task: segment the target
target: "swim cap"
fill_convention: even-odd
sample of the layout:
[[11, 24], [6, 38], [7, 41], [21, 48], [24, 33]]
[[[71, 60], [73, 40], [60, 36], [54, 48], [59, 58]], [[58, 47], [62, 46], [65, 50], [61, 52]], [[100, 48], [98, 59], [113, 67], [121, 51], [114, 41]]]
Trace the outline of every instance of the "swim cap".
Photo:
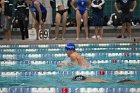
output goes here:
[[78, 76], [74, 76], [72, 79], [72, 80], [77, 81], [85, 80], [87, 78], [85, 76], [81, 75], [76, 75]]
[[66, 51], [71, 50], [75, 50], [75, 44], [73, 43], [69, 43], [65, 46], [65, 50], [68, 50]]

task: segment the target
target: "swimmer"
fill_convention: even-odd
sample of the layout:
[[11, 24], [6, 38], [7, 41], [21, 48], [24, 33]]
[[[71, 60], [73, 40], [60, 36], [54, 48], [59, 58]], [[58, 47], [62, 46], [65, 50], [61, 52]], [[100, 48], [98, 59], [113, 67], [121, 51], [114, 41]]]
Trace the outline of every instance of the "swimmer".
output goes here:
[[73, 67], [76, 66], [72, 63], [70, 58], [65, 58], [62, 62], [57, 65], [59, 67]]
[[70, 67], [68, 66], [72, 67], [77, 65], [85, 68], [91, 68], [92, 67], [87, 61], [87, 60], [78, 53], [76, 52], [75, 48], [76, 48], [74, 43], [68, 43], [65, 47], [66, 52], [67, 54], [70, 59], [69, 60], [71, 61], [68, 62], [67, 60], [69, 59], [67, 59], [63, 61], [59, 64], [56, 66], [60, 67], [67, 66]]
[[139, 80], [135, 80], [125, 79], [126, 80], [122, 80], [116, 83], [128, 84], [140, 84], [140, 81]]
[[108, 81], [97, 78], [86, 77], [82, 75], [78, 75], [76, 76], [75, 76], [71, 79], [74, 81], [80, 81], [90, 83], [94, 82], [92, 83], [105, 83], [110, 81]]
[[[112, 81], [101, 80], [103, 79], [95, 78], [87, 77], [82, 75], [79, 75], [75, 76], [71, 79], [74, 81], [81, 81], [83, 83], [105, 83], [110, 82]], [[128, 84], [140, 84], [140, 81], [136, 80], [124, 79], [126, 80], [122, 80], [115, 83]]]

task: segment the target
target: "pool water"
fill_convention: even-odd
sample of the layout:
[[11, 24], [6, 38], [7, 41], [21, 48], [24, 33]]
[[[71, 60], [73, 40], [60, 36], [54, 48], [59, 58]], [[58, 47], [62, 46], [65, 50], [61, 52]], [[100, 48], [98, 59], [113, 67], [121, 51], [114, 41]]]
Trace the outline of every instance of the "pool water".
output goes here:
[[[64, 49], [65, 44], [56, 44], [42, 45], [44, 44], [38, 45], [0, 45], [0, 93], [63, 93], [67, 93], [66, 90], [69, 93], [136, 93], [140, 93], [140, 84], [128, 84], [116, 83], [119, 81], [127, 79], [132, 80], [140, 80], [140, 44], [138, 43], [135, 44], [131, 43], [104, 43], [102, 44], [76, 44], [76, 51], [86, 58], [91, 65], [100, 68], [83, 68], [76, 66], [71, 68], [63, 67], [57, 67], [57, 64], [64, 60], [67, 56]], [[72, 78], [77, 75], [83, 75], [87, 77], [99, 78], [105, 80], [110, 81], [106, 83], [89, 83], [77, 81], [73, 81]]]

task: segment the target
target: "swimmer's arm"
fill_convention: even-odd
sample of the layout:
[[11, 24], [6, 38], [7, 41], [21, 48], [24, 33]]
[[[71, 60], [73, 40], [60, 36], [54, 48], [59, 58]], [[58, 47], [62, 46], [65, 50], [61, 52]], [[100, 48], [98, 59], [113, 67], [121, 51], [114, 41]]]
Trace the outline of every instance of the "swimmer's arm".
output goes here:
[[136, 1], [137, 0], [133, 1], [133, 6], [132, 11], [134, 11], [136, 7], [137, 3]]
[[45, 0], [42, 0], [42, 3], [45, 8]]
[[85, 82], [90, 82], [88, 83], [92, 82], [105, 83], [110, 81], [103, 80], [99, 78], [95, 78], [87, 77], [85, 80]]
[[85, 80], [77, 81], [72, 82], [72, 84], [83, 83], [106, 83], [111, 81], [109, 81], [103, 80], [99, 78], [95, 78], [88, 77], [87, 76]]
[[62, 61], [60, 61], [62, 62], [57, 65], [59, 67], [68, 66], [67, 63], [71, 61], [70, 60], [69, 58], [66, 58]]
[[88, 8], [92, 7], [91, 6], [91, 0], [88, 0]]
[[2, 12], [3, 15], [4, 13], [4, 0], [1, 0]]
[[33, 18], [36, 20], [34, 12], [33, 12], [30, 10]]
[[58, 67], [74, 67], [76, 65], [70, 64], [59, 63], [57, 66]]
[[66, 66], [66, 64], [69, 60], [69, 58], [65, 58], [64, 60], [60, 62], [57, 66], [59, 67]]
[[66, 66], [64, 63], [61, 63], [57, 64], [57, 67], [61, 67]]
[[68, 64], [67, 67], [72, 67], [76, 66], [72, 63], [70, 64]]
[[40, 5], [38, 1], [36, 1], [35, 0], [34, 5], [38, 11], [39, 15], [39, 23], [41, 23], [42, 19], [41, 20], [42, 16], [42, 13], [40, 7]]
[[117, 11], [118, 13], [120, 9], [118, 7], [118, 2], [116, 2], [115, 1], [114, 6]]
[[78, 10], [77, 9], [74, 5], [74, 4], [76, 1], [77, 0], [72, 0], [71, 5], [74, 10]]
[[79, 63], [76, 57], [75, 56], [71, 56], [70, 58], [72, 63], [75, 65], [79, 65]]

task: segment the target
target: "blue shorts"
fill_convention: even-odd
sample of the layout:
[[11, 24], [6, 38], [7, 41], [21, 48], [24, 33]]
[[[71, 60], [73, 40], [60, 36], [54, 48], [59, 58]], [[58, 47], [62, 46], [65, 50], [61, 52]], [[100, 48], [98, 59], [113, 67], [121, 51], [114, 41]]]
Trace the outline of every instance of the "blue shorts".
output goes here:
[[104, 21], [103, 12], [104, 11], [99, 11], [97, 12], [93, 12], [93, 26], [103, 26]]
[[132, 19], [132, 13], [130, 12], [128, 13], [122, 13], [121, 15], [121, 19], [122, 23], [127, 23], [125, 22], [131, 23]]

